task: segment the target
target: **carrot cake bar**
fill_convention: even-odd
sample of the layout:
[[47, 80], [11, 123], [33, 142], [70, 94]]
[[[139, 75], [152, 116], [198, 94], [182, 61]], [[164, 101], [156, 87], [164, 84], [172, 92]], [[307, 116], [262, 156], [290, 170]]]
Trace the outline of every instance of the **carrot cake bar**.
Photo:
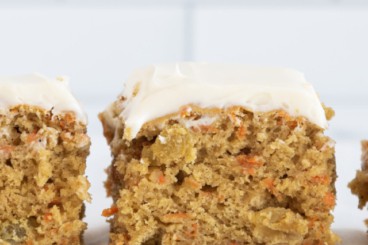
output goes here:
[[121, 95], [99, 116], [104, 128], [104, 134], [111, 149], [113, 160], [108, 170], [107, 193], [113, 197], [113, 205], [104, 210], [102, 214], [111, 219], [110, 244], [127, 244], [131, 245], [148, 244], [238, 244], [335, 244], [339, 238], [329, 229], [333, 219], [331, 212], [335, 205], [335, 171], [334, 142], [324, 134], [328, 121], [333, 115], [332, 109], [324, 108], [314, 90], [301, 73], [291, 69], [258, 67], [232, 64], [179, 63], [152, 66], [137, 70], [130, 76]]
[[81, 244], [81, 233], [86, 229], [86, 224], [81, 220], [84, 214], [84, 208], [83, 201], [89, 201], [90, 197], [88, 193], [89, 183], [84, 175], [86, 164], [86, 158], [89, 153], [90, 140], [86, 133], [86, 117], [77, 101], [68, 90], [67, 83], [63, 78], [52, 80], [35, 74], [26, 76], [10, 77], [0, 77], [0, 244], [25, 244], [29, 245], [72, 244]]
[[[361, 170], [358, 170], [354, 179], [349, 183], [349, 187], [354, 195], [358, 196], [359, 200], [359, 204], [358, 206], [361, 210], [367, 204], [368, 200], [368, 141], [362, 141], [362, 161]], [[368, 218], [365, 222], [368, 227]]]

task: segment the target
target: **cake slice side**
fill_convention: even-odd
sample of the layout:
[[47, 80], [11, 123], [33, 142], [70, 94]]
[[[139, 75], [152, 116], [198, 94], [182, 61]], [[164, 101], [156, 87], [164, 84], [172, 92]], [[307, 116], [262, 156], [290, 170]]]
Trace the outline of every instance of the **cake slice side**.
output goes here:
[[52, 80], [35, 74], [31, 75], [12, 77], [0, 77], [0, 244], [38, 244], [42, 245], [55, 244], [81, 244], [83, 232], [87, 225], [82, 220], [84, 213], [84, 201], [90, 201], [88, 190], [90, 184], [84, 174], [86, 166], [86, 159], [89, 153], [90, 140], [87, 134], [87, 120], [78, 102], [68, 90], [67, 81], [62, 78]]
[[0, 241], [6, 242], [10, 244], [81, 244], [81, 235], [86, 226], [81, 220], [84, 214], [84, 208], [83, 201], [89, 201], [90, 197], [88, 193], [89, 183], [84, 175], [86, 158], [89, 153], [90, 140], [86, 133], [86, 126], [75, 120], [75, 116], [71, 114], [52, 116], [52, 112], [32, 106], [18, 106], [11, 108], [8, 116], [0, 115], [0, 189]]
[[[203, 108], [193, 105], [185, 105], [177, 112], [146, 122], [133, 140], [124, 138], [125, 122], [120, 116], [124, 109], [121, 105], [121, 101], [116, 101], [108, 110], [100, 114], [105, 134], [112, 151], [113, 161], [108, 170], [107, 191], [114, 199], [114, 205], [104, 211], [104, 216], [111, 216], [110, 244], [232, 244], [334, 244], [339, 240], [330, 229], [333, 218], [331, 212], [335, 205], [335, 189], [334, 185], [336, 177], [333, 141], [323, 134], [324, 130], [302, 117], [294, 117], [281, 110], [266, 112], [253, 112], [241, 106], [235, 106], [224, 109], [218, 108]], [[333, 114], [330, 109], [326, 109], [327, 119]]]
[[[363, 141], [361, 142], [362, 150], [362, 158], [361, 170], [357, 170], [355, 178], [349, 183], [349, 187], [351, 190], [352, 194], [356, 195], [359, 199], [359, 203], [358, 208], [363, 209], [366, 205], [368, 201], [368, 187], [367, 189], [368, 183], [368, 141]], [[366, 220], [366, 224], [368, 227], [368, 220]]]

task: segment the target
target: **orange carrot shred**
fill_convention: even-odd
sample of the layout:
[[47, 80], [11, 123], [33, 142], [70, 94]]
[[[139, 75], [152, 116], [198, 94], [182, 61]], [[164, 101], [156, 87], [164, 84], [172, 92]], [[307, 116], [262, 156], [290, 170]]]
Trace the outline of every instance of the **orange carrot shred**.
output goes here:
[[277, 123], [278, 125], [282, 125], [286, 122], [290, 121], [290, 117], [289, 114], [284, 111], [281, 110], [277, 112], [276, 115]]
[[183, 119], [184, 118], [190, 115], [191, 109], [191, 107], [185, 106], [180, 110], [180, 115]]
[[323, 203], [329, 208], [331, 208], [335, 206], [335, 194], [331, 192], [330, 192], [326, 193], [326, 194], [323, 199]]
[[190, 219], [190, 216], [186, 213], [179, 212], [177, 213], [170, 213], [166, 214], [161, 217], [161, 221], [165, 223], [181, 223], [188, 219]]
[[221, 203], [221, 202], [225, 201], [225, 197], [224, 196], [220, 194], [218, 197], [217, 197], [219, 202]]
[[30, 143], [37, 140], [38, 137], [36, 133], [32, 133], [28, 135], [27, 138], [26, 142], [29, 143]]
[[262, 162], [258, 161], [258, 160], [255, 156], [239, 155], [236, 158], [237, 162], [243, 167], [243, 173], [246, 174], [254, 175], [256, 172], [256, 168], [260, 167], [264, 164]]
[[263, 180], [263, 182], [269, 190], [273, 190], [274, 188], [274, 182], [272, 178], [267, 178]]
[[202, 132], [209, 133], [216, 133], [217, 131], [218, 130], [214, 127], [210, 125], [199, 125], [199, 127]]
[[255, 175], [256, 171], [255, 168], [251, 167], [247, 168], [244, 168], [242, 172], [243, 174], [247, 175], [247, 174], [251, 175]]
[[241, 122], [241, 119], [238, 118], [237, 113], [239, 111], [235, 110], [230, 110], [230, 113], [229, 111], [228, 116], [230, 120], [233, 124], [238, 126]]
[[159, 184], [164, 184], [165, 182], [165, 178], [163, 174], [161, 174], [158, 179]]
[[250, 167], [248, 166], [257, 167], [262, 166], [263, 164], [262, 162], [258, 161], [256, 157], [254, 156], [242, 155], [238, 155], [236, 158], [239, 163], [245, 167]]
[[185, 232], [185, 234], [187, 237], [194, 238], [197, 236], [197, 224], [195, 223], [191, 225], [191, 229], [189, 231]]
[[236, 133], [236, 134], [239, 139], [243, 139], [245, 137], [246, 133], [246, 129], [242, 124], [238, 129]]
[[308, 220], [308, 226], [309, 228], [313, 228], [315, 224], [316, 221], [318, 221], [318, 217], [310, 217]]
[[287, 124], [290, 129], [294, 129], [298, 126], [298, 122], [296, 121], [292, 121], [294, 120], [290, 121], [287, 123]]
[[8, 153], [14, 150], [16, 148], [14, 146], [8, 145], [2, 145], [4, 146], [0, 146], [0, 151], [3, 151]]
[[327, 185], [331, 183], [331, 180], [329, 176], [325, 175], [319, 175], [312, 177], [311, 181], [314, 183], [319, 184]]
[[185, 178], [185, 183], [189, 185], [191, 188], [196, 189], [200, 188], [201, 186], [199, 183], [192, 178], [187, 178], [189, 177]]
[[280, 194], [276, 188], [275, 184], [274, 179], [270, 178], [267, 178], [263, 179], [263, 183], [270, 193], [272, 193], [278, 200], [281, 197]]
[[112, 206], [110, 207], [112, 208], [105, 209], [103, 210], [102, 215], [102, 216], [107, 217], [111, 216], [118, 212], [118, 208], [114, 205]]
[[50, 213], [45, 213], [43, 217], [43, 220], [47, 222], [48, 222], [52, 221], [53, 217], [52, 219], [52, 214]]

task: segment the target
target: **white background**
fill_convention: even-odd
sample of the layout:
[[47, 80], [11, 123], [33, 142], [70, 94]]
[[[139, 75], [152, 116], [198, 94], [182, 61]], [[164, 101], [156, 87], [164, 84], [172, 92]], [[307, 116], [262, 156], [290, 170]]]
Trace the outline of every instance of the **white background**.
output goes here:
[[345, 244], [367, 244], [362, 220], [368, 217], [368, 211], [357, 211], [357, 198], [352, 196], [346, 186], [360, 164], [360, 139], [368, 138], [368, 2], [361, 0], [272, 0], [156, 0], [118, 0], [99, 1], [95, 0], [55, 1], [22, 1], [0, 0], [0, 75], [22, 74], [37, 71], [48, 76], [67, 75], [71, 78], [71, 88], [89, 114], [89, 130], [93, 143], [88, 163], [87, 173], [92, 184], [93, 203], [87, 206], [87, 219], [89, 226], [86, 236], [89, 242], [107, 230], [107, 226], [100, 214], [103, 208], [107, 208], [111, 201], [106, 199], [102, 182], [106, 177], [103, 170], [110, 162], [110, 156], [96, 115], [122, 90], [124, 80], [134, 68], [156, 63], [187, 61], [231, 62], [292, 67], [302, 71], [320, 94], [321, 100], [336, 110], [336, 115], [327, 133], [337, 141], [337, 161], [339, 178], [337, 184], [338, 196], [334, 229], [343, 236]]

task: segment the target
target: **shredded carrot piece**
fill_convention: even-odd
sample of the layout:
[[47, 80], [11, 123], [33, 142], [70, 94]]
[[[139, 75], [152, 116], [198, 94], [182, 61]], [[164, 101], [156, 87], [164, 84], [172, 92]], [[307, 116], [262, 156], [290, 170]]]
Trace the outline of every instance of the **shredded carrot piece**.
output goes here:
[[243, 174], [255, 175], [256, 171], [255, 168], [251, 167], [249, 168], [244, 168], [243, 170]]
[[32, 133], [28, 135], [26, 141], [28, 143], [30, 143], [37, 140], [37, 137], [38, 139], [37, 133]]
[[198, 225], [199, 224], [195, 223], [191, 225], [193, 226], [192, 227], [194, 231], [197, 231]]
[[163, 215], [160, 219], [162, 222], [167, 223], [182, 223], [187, 221], [191, 217], [186, 213], [179, 212], [177, 213], [171, 213]]
[[188, 214], [186, 213], [176, 213], [174, 214], [168, 214], [167, 216], [178, 218], [188, 218]]
[[52, 219], [52, 214], [50, 213], [45, 213], [43, 217], [43, 220], [47, 222], [48, 222], [52, 221], [53, 217]]
[[198, 182], [193, 179], [193, 178], [188, 177], [186, 178], [185, 179], [185, 183], [189, 185], [191, 188], [196, 189], [200, 188], [201, 186]]
[[315, 222], [317, 222], [319, 220], [318, 217], [310, 217], [308, 220], [308, 226], [309, 228], [313, 228], [315, 224]]
[[65, 119], [67, 123], [68, 124], [69, 124], [75, 121], [75, 117], [70, 113], [66, 113], [68, 114], [65, 114]]
[[165, 179], [165, 178], [163, 174], [161, 174], [158, 179], [159, 184], [164, 184], [166, 180]]
[[240, 139], [244, 139], [246, 135], [246, 129], [242, 124], [238, 129], [236, 133], [237, 137]]
[[268, 190], [270, 192], [278, 199], [280, 198], [280, 194], [276, 188], [275, 185], [274, 179], [270, 178], [266, 178], [262, 180], [263, 183]]
[[304, 120], [303, 119], [302, 117], [295, 118], [297, 119], [291, 117], [287, 112], [283, 111], [278, 111], [276, 114], [276, 116], [277, 124], [280, 125], [286, 124], [290, 129], [293, 129], [297, 127], [299, 123], [300, 123]]
[[289, 121], [287, 122], [287, 126], [291, 129], [295, 129], [298, 125], [298, 122], [294, 120]]
[[323, 199], [323, 203], [329, 208], [331, 208], [335, 206], [335, 194], [331, 192], [330, 192], [326, 193], [326, 194]]
[[234, 111], [230, 111], [228, 115], [228, 118], [229, 116], [231, 122], [235, 125], [239, 125], [241, 122], [241, 121], [237, 116], [236, 112]]
[[222, 202], [226, 199], [225, 198], [224, 196], [220, 194], [218, 197], [218, 201], [221, 202]]
[[181, 108], [180, 113], [180, 117], [184, 118], [190, 116], [190, 113], [192, 109], [190, 108], [192, 107], [186, 106], [185, 106]]
[[[166, 183], [166, 179], [164, 174], [161, 170], [155, 169], [151, 174], [149, 178], [152, 182], [160, 184], [164, 184]], [[138, 184], [140, 180], [138, 179], [133, 179], [135, 180], [131, 181], [133, 185], [137, 185]]]
[[33, 245], [33, 241], [31, 240], [27, 240], [26, 243], [26, 245]]
[[199, 125], [199, 127], [202, 132], [209, 133], [216, 133], [217, 131], [218, 130], [214, 127], [210, 125]]
[[329, 176], [325, 175], [319, 175], [312, 177], [311, 181], [314, 183], [319, 184], [327, 185], [331, 183], [331, 180]]
[[257, 157], [253, 156], [243, 155], [238, 155], [236, 158], [239, 163], [245, 167], [249, 167], [250, 166], [255, 167], [259, 167], [263, 165], [263, 163], [259, 161], [258, 161]]
[[277, 120], [277, 124], [279, 125], [283, 125], [285, 122], [286, 120], [286, 122], [290, 121], [290, 118], [289, 114], [284, 111], [281, 110], [276, 113]]
[[272, 191], [274, 188], [274, 180], [271, 178], [267, 178], [263, 180], [264, 185], [265, 183], [266, 188]]
[[15, 147], [10, 145], [2, 145], [4, 146], [0, 146], [0, 151], [5, 151], [3, 152], [9, 153], [15, 149]]
[[280, 110], [276, 112], [277, 116], [277, 117], [282, 118], [288, 120], [290, 119], [290, 115], [286, 112], [282, 110]]
[[258, 160], [257, 157], [253, 156], [242, 155], [238, 155], [236, 158], [237, 162], [243, 167], [243, 173], [246, 174], [254, 175], [256, 172], [256, 168], [260, 167], [264, 164]]
[[112, 208], [105, 209], [103, 210], [102, 215], [102, 216], [107, 217], [111, 216], [118, 212], [118, 208], [114, 205], [112, 206], [110, 207]]
[[185, 235], [188, 237], [192, 238], [192, 239], [196, 237], [197, 235], [197, 229], [198, 225], [195, 223], [191, 225], [191, 229], [189, 231], [185, 232]]
[[75, 118], [74, 115], [70, 114], [72, 113], [67, 113], [60, 121], [59, 123], [62, 128], [64, 128], [68, 126], [69, 125], [70, 125], [75, 122]]

